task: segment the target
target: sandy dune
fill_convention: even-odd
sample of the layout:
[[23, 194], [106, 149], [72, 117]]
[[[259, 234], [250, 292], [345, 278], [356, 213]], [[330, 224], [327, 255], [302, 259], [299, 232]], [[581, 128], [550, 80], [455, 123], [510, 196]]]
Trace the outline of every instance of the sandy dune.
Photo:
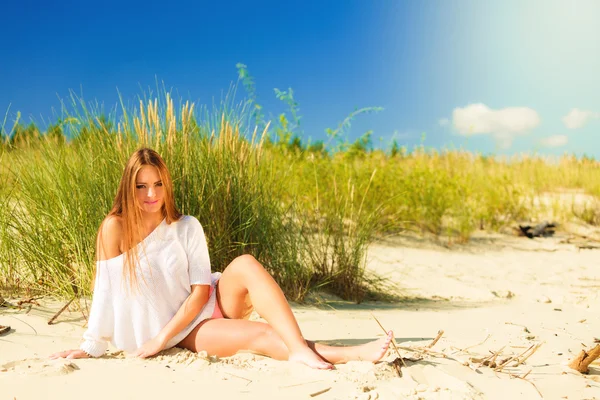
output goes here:
[[[316, 306], [294, 305], [294, 311], [307, 338], [338, 344], [358, 344], [384, 335], [373, 315], [388, 329], [393, 329], [402, 355], [408, 359], [400, 378], [391, 362], [397, 357], [392, 350], [379, 364], [355, 362], [340, 366], [334, 371], [314, 371], [302, 366], [248, 354], [219, 359], [172, 348], [149, 360], [132, 359], [119, 351], [99, 359], [49, 361], [49, 353], [77, 346], [84, 329], [82, 314], [75, 309], [63, 314], [52, 327], [45, 323], [61, 304], [47, 300], [29, 310], [0, 310], [0, 325], [12, 325], [13, 331], [0, 337], [0, 399], [72, 399], [143, 398], [150, 399], [216, 396], [220, 398], [359, 399], [537, 399], [542, 395], [546, 399], [600, 399], [600, 364], [592, 364], [589, 376], [580, 375], [564, 365], [583, 349], [593, 346], [595, 337], [600, 337], [600, 250], [584, 248], [581, 240], [567, 240], [569, 236], [561, 233], [553, 238], [532, 240], [502, 235], [477, 236], [467, 245], [446, 247], [427, 240], [412, 238], [396, 238], [377, 241], [369, 250], [369, 269], [389, 278], [407, 300], [399, 304], [370, 303], [357, 305], [323, 296]], [[531, 346], [541, 343], [541, 347], [522, 365], [513, 368], [514, 363], [497, 373], [476, 361], [503, 347], [497, 361], [525, 352]], [[439, 330], [444, 330], [444, 336], [427, 352], [405, 350], [429, 345]], [[512, 377], [528, 373], [526, 380]]]

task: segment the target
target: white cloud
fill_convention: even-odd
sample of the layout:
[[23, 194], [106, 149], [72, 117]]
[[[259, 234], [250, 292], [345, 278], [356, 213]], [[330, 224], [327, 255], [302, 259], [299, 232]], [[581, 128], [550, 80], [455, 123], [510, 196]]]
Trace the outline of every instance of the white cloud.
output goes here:
[[531, 108], [523, 107], [511, 107], [494, 110], [481, 103], [476, 104], [471, 104], [463, 108], [454, 108], [452, 117], [454, 128], [462, 135], [467, 136], [481, 134], [490, 134], [495, 138], [499, 146], [503, 148], [509, 148], [515, 136], [520, 134], [524, 134], [538, 126], [540, 122], [540, 118], [537, 112]]
[[565, 135], [554, 135], [542, 139], [540, 142], [543, 147], [560, 147], [565, 146], [568, 142], [568, 137]]
[[449, 125], [450, 122], [448, 118], [443, 118], [439, 120], [438, 123], [440, 126], [444, 127], [448, 125]]
[[581, 128], [585, 125], [592, 119], [600, 118], [600, 113], [574, 108], [567, 115], [562, 118], [564, 125], [569, 129], [576, 129]]

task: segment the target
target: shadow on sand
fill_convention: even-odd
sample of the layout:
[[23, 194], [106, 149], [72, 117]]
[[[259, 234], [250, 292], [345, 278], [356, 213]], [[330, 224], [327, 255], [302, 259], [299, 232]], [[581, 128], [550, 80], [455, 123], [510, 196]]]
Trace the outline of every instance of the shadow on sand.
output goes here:
[[[316, 339], [313, 341], [323, 344], [333, 346], [353, 346], [365, 344], [381, 338], [379, 336], [374, 338], [356, 338], [334, 339], [322, 340]], [[419, 342], [421, 341], [430, 342], [435, 338], [431, 337], [406, 337], [402, 338], [395, 338], [396, 345], [400, 345], [406, 342]]]
[[470, 309], [494, 305], [498, 305], [498, 301], [481, 302], [461, 300], [460, 299], [452, 300], [441, 298], [406, 298], [392, 302], [376, 301], [367, 301], [360, 303], [342, 300], [335, 296], [325, 295], [320, 295], [311, 298], [302, 304], [294, 304], [294, 308], [300, 309], [305, 308], [315, 308], [323, 310], [356, 311], [384, 311], [388, 310], [421, 311], [444, 311], [466, 309]]

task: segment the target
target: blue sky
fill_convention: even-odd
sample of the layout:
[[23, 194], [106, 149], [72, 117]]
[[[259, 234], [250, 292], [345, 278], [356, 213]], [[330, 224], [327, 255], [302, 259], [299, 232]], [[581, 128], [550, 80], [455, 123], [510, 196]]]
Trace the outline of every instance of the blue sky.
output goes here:
[[372, 129], [375, 146], [389, 145], [393, 137], [409, 148], [422, 142], [428, 147], [461, 147], [475, 152], [509, 154], [525, 152], [588, 154], [600, 159], [600, 23], [600, 1], [514, 0], [495, 1], [457, 0], [421, 1], [377, 0], [169, 2], [99, 2], [63, 1], [58, 5], [26, 0], [4, 2], [1, 7], [0, 42], [0, 110], [9, 110], [9, 121], [20, 111], [25, 121], [53, 121], [52, 110], [60, 107], [59, 98], [67, 98], [71, 89], [89, 101], [98, 100], [109, 109], [118, 102], [117, 90], [132, 104], [143, 88], [155, 87], [156, 78], [184, 98], [206, 105], [218, 100], [237, 79], [236, 62], [246, 63], [255, 80], [259, 104], [274, 117], [286, 108], [275, 97], [273, 89], [293, 88], [301, 112], [304, 137], [323, 141], [326, 127], [334, 127], [355, 108], [381, 106], [385, 111], [356, 118], [349, 133], [350, 141]]

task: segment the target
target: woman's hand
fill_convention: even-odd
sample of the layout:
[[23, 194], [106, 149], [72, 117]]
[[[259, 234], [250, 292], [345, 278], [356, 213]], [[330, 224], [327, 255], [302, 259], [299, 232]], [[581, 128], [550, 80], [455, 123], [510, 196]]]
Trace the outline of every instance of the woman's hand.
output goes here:
[[72, 349], [74, 350], [69, 350], [52, 354], [49, 358], [52, 359], [65, 358], [70, 359], [89, 358], [90, 356], [82, 350], [78, 349]]
[[165, 348], [166, 344], [166, 340], [165, 340], [159, 335], [145, 343], [133, 353], [133, 356], [144, 358], [150, 357], [156, 354]]

